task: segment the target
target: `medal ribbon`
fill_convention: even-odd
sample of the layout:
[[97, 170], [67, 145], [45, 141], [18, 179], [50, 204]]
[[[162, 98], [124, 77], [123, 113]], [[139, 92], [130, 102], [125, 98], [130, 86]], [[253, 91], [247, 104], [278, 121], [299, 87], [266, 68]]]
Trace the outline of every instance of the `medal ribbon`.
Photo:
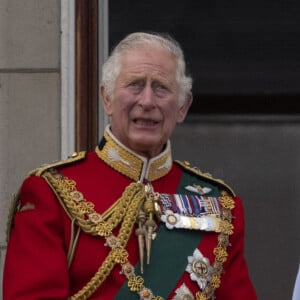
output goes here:
[[218, 215], [220, 214], [220, 210], [219, 201], [218, 197], [213, 197], [193, 195], [179, 194], [160, 194], [160, 205], [163, 214], [167, 210], [171, 210], [175, 213], [182, 215], [199, 217], [203, 215], [213, 214]]

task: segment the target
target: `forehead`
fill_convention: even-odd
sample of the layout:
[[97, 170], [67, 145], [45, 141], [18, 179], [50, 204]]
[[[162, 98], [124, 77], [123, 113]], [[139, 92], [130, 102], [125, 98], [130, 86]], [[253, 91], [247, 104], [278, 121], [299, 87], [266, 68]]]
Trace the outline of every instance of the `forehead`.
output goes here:
[[120, 73], [124, 75], [139, 75], [143, 74], [148, 75], [156, 75], [164, 77], [176, 77], [177, 66], [177, 62], [174, 55], [165, 49], [161, 49], [156, 47], [143, 46], [141, 47], [124, 51], [121, 57], [121, 68]]

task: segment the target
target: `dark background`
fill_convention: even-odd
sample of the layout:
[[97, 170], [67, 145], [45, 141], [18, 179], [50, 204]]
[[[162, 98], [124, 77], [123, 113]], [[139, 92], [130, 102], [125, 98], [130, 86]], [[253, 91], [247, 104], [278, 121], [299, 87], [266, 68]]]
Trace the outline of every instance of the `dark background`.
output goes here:
[[199, 1], [141, 0], [127, 1], [109, 1], [109, 39], [110, 49], [127, 34], [134, 31], [148, 31], [167, 32], [177, 39], [184, 49], [189, 71], [194, 79], [193, 93], [194, 101], [187, 121], [176, 129], [172, 139], [174, 159], [188, 160], [194, 165], [218, 178], [225, 180], [243, 198], [246, 224], [245, 254], [248, 262], [250, 274], [260, 300], [291, 300], [293, 287], [300, 258], [300, 106], [300, 1]]
[[180, 42], [185, 52], [188, 68], [194, 79], [194, 94], [195, 100], [191, 112], [204, 114], [211, 113], [300, 113], [298, 102], [300, 94], [300, 1], [206, 1], [194, 1], [190, 0], [180, 1], [146, 1], [109, 1], [109, 39], [110, 48], [128, 33], [135, 31], [148, 31], [167, 32]]

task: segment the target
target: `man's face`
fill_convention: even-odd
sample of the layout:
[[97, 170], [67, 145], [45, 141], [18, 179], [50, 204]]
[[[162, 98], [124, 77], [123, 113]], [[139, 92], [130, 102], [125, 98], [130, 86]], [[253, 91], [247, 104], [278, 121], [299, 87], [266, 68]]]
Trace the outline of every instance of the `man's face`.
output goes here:
[[121, 56], [121, 69], [116, 81], [114, 90], [111, 96], [107, 95], [105, 89], [101, 86], [101, 92], [104, 104], [105, 111], [112, 121], [110, 123], [112, 132], [124, 145], [139, 154], [148, 157], [152, 157], [160, 153], [171, 134], [177, 122], [183, 122], [191, 102], [191, 97], [185, 101], [183, 105], [179, 106], [178, 102], [179, 92], [178, 84], [176, 78], [176, 73], [177, 67], [175, 59], [170, 53], [164, 50], [149, 46], [127, 51]]

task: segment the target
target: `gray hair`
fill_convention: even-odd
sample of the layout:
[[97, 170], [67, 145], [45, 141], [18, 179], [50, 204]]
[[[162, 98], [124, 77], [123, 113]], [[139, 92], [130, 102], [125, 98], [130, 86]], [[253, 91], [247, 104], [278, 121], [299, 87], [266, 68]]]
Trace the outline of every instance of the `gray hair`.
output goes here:
[[102, 84], [105, 88], [108, 95], [112, 95], [115, 86], [115, 82], [120, 71], [121, 66], [120, 61], [122, 55], [124, 51], [137, 48], [145, 45], [149, 45], [157, 47], [161, 49], [165, 49], [174, 55], [177, 62], [177, 76], [176, 76], [179, 88], [179, 103], [183, 104], [187, 93], [191, 92], [192, 86], [192, 78], [186, 75], [186, 65], [182, 48], [180, 46], [176, 40], [167, 35], [157, 34], [158, 33], [153, 34], [140, 32], [130, 34], [123, 39], [114, 49], [109, 57], [102, 67]]

